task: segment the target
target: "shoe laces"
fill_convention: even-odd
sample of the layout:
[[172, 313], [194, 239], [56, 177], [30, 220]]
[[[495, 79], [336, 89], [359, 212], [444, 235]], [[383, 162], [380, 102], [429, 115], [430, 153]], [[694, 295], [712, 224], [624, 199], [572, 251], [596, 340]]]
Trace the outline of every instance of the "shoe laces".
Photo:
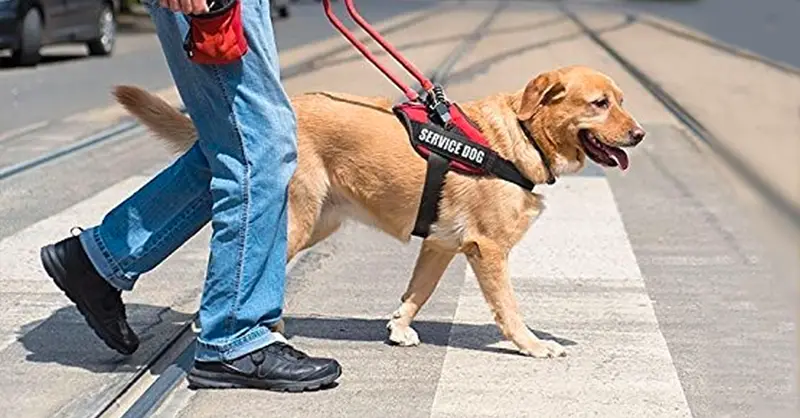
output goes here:
[[[114, 311], [123, 318], [127, 320], [126, 310], [121, 298], [121, 291], [115, 289], [111, 289], [108, 294], [103, 296], [102, 303], [103, 308], [107, 311]], [[70, 234], [75, 238], [85, 231], [81, 226], [73, 226], [70, 230]]]
[[302, 360], [308, 358], [309, 356], [301, 351], [296, 349], [290, 345], [282, 342], [275, 342], [264, 348], [267, 350], [279, 354], [288, 356], [298, 360]]

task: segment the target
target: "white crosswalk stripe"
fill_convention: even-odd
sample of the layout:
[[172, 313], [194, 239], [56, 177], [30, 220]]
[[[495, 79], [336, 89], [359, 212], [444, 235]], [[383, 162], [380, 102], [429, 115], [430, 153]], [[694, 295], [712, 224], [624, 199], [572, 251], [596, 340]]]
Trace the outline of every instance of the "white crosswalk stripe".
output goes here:
[[[440, 370], [431, 383], [417, 388], [426, 391], [432, 417], [504, 416], [634, 416], [683, 417], [691, 415], [669, 353], [644, 286], [643, 280], [607, 180], [603, 177], [567, 177], [542, 192], [546, 197], [547, 210], [511, 254], [510, 265], [515, 290], [527, 323], [537, 331], [554, 335], [569, 350], [566, 358], [539, 360], [517, 355], [511, 343], [502, 341], [471, 270], [461, 262], [450, 269], [461, 276], [450, 285], [444, 284], [421, 316], [421, 321], [430, 320], [431, 309], [442, 322], [453, 323], [449, 335], [440, 335], [447, 347], [429, 346], [385, 351], [376, 339], [354, 340], [344, 346], [301, 328], [335, 327], [340, 320], [322, 320], [319, 324], [295, 322], [300, 332], [298, 343], [317, 351], [324, 350], [337, 357], [348, 359], [363, 351], [396, 359], [405, 358], [421, 370]], [[0, 253], [3, 257], [1, 281], [8, 283], [7, 291], [19, 292], [24, 287], [29, 294], [54, 293], [54, 288], [44, 277], [38, 262], [38, 247], [61, 237], [68, 226], [94, 224], [104, 213], [147, 179], [134, 176], [74, 206], [0, 241]], [[372, 262], [380, 265], [403, 254], [407, 263], [393, 267], [391, 292], [399, 293], [417, 245], [400, 249], [394, 241], [359, 227], [342, 230], [333, 246], [365, 246], [376, 252]], [[13, 298], [4, 298], [7, 310], [14, 312], [3, 324], [5, 348], [14, 343], [18, 329], [64, 306], [67, 300], [48, 296], [22, 310], [13, 307]], [[393, 304], [385, 289], [374, 288], [363, 295], [381, 307], [366, 308], [374, 319], [355, 326], [370, 329], [384, 322], [373, 315]], [[318, 283], [321, 289], [303, 288], [295, 314], [302, 312], [301, 305], [317, 311], [327, 283]], [[378, 357], [367, 363], [351, 360], [345, 384], [363, 386], [357, 381], [372, 374], [369, 370], [356, 370], [352, 367], [377, 367], [382, 363]], [[355, 325], [364, 307], [342, 301], [341, 308], [319, 313], [325, 316], [350, 317]], [[101, 384], [102, 379], [74, 369], [62, 372], [63, 378], [78, 379], [89, 385]], [[334, 283], [346, 280], [335, 265], [326, 265], [319, 274]], [[24, 368], [33, 373], [30, 384], [40, 381], [34, 375], [54, 372], [53, 366], [30, 364]], [[345, 265], [359, 263], [356, 251], [335, 254], [336, 262]], [[184, 258], [202, 268], [199, 251], [189, 251]], [[202, 396], [184, 407], [191, 409], [214, 399]], [[344, 388], [332, 391], [331, 403], [341, 402]], [[443, 307], [442, 300], [453, 299], [457, 302], [454, 311]], [[430, 343], [435, 337], [428, 329], [423, 338]], [[71, 327], [84, 326], [78, 318], [73, 318]], [[51, 398], [54, 406], [67, 399]], [[152, 294], [136, 298], [150, 301]], [[18, 355], [24, 355], [25, 350], [13, 349]]]
[[20, 303], [20, 299], [13, 296], [23, 294], [60, 294], [59, 290], [48, 279], [39, 259], [39, 251], [42, 246], [63, 239], [73, 226], [92, 225], [102, 219], [103, 214], [124, 198], [133, 190], [143, 184], [148, 179], [141, 177], [132, 177], [123, 182], [46, 219], [29, 226], [21, 231], [0, 241], [0, 296], [0, 311], [15, 313], [0, 320], [0, 351], [16, 341], [18, 329], [34, 320], [44, 319], [55, 310], [69, 304], [67, 297], [45, 297], [37, 303]]
[[204, 259], [207, 246], [201, 244], [206, 234], [200, 234], [172, 256], [168, 264], [160, 267], [156, 276], [137, 285], [136, 292], [124, 295], [129, 321], [143, 336], [143, 344], [134, 356], [125, 359], [108, 349], [92, 332], [76, 309], [47, 276], [39, 261], [39, 250], [42, 246], [65, 238], [73, 226], [91, 226], [101, 221], [104, 214], [145, 183], [149, 178], [141, 176], [132, 176], [64, 210], [31, 225], [0, 241], [0, 327], [0, 372], [5, 378], [0, 380], [0, 392], [14, 394], [0, 399], [0, 416], [55, 416], [87, 416], [96, 413], [98, 406], [110, 401], [118, 390], [122, 390], [133, 374], [173, 336], [196, 307], [205, 264]]
[[39, 261], [39, 248], [44, 245], [64, 238], [71, 227], [93, 225], [99, 222], [104, 214], [124, 199], [140, 186], [144, 185], [149, 178], [134, 176], [103, 191], [90, 198], [32, 225], [17, 233], [0, 241], [0, 253], [2, 257], [0, 261], [1, 281], [12, 280], [28, 280], [41, 281], [41, 276], [44, 272]]
[[539, 360], [510, 354], [511, 343], [487, 344], [500, 339], [499, 331], [489, 325], [491, 317], [471, 270], [467, 275], [459, 300], [433, 408], [433, 417], [509, 416], [684, 417], [691, 415], [665, 341], [660, 332], [652, 306], [606, 178], [571, 177], [561, 179], [558, 184], [546, 191], [548, 208], [509, 258], [515, 290], [529, 326], [564, 339], [568, 354], [566, 358]]

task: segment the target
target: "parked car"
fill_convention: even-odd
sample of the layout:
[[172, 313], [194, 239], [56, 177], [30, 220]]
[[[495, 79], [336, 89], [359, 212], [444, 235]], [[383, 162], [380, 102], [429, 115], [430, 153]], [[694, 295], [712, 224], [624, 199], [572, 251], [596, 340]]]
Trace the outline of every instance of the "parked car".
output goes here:
[[0, 0], [0, 49], [12, 49], [12, 60], [15, 64], [29, 66], [38, 64], [40, 60], [40, 48], [47, 45], [67, 43], [85, 43], [91, 55], [108, 56], [113, 53], [116, 38], [117, 12], [119, 8], [119, 0]]

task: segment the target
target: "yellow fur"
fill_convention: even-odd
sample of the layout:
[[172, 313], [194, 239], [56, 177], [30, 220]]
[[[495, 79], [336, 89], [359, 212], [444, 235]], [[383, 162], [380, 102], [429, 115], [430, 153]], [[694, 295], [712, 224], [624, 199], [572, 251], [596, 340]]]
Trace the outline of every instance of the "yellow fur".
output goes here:
[[[298, 122], [298, 169], [290, 184], [288, 258], [330, 236], [347, 217], [372, 225], [403, 242], [410, 240], [423, 187], [426, 163], [411, 147], [406, 131], [392, 113], [390, 99], [320, 92], [291, 98]], [[438, 220], [423, 245], [402, 303], [388, 324], [390, 340], [406, 346], [420, 343], [410, 323], [430, 296], [454, 254], [463, 253], [467, 257], [500, 329], [527, 356], [546, 357], [564, 355], [564, 349], [555, 342], [539, 340], [525, 325], [510, 284], [506, 257], [544, 208], [541, 197], [497, 178], [478, 178], [448, 172], [443, 190]], [[629, 132], [640, 127], [633, 117], [621, 107], [622, 92], [609, 77], [587, 67], [565, 67], [539, 75], [518, 92], [496, 94], [460, 105], [481, 129], [494, 150], [511, 161], [530, 179], [541, 185], [549, 176], [537, 151], [519, 127], [520, 120], [530, 130], [549, 161], [555, 177], [582, 169], [586, 154], [578, 134], [580, 129], [588, 130], [607, 146], [635, 146]], [[175, 150], [184, 151], [193, 144], [197, 136], [192, 121], [159, 98], [133, 86], [119, 86], [115, 93], [120, 103]], [[599, 97], [607, 97], [610, 104], [606, 110], [592, 104]]]

